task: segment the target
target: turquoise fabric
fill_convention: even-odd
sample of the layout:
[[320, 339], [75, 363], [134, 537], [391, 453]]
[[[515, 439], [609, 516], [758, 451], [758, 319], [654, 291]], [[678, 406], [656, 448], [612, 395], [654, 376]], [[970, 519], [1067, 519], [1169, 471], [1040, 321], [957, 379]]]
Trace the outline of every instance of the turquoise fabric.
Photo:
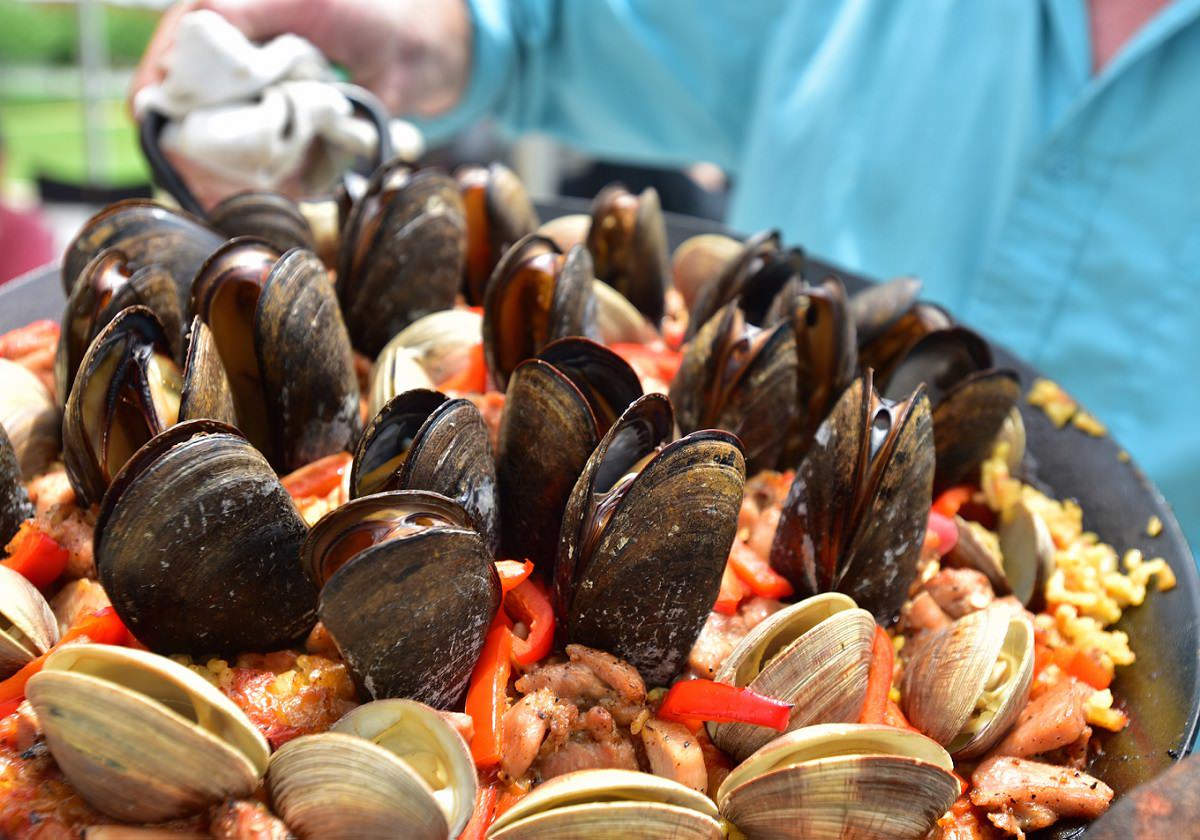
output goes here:
[[729, 224], [745, 232], [775, 226], [816, 254], [878, 278], [913, 272], [925, 280], [926, 294], [1061, 382], [1102, 419], [1171, 500], [1195, 548], [1200, 542], [1200, 381], [1200, 0], [1176, 0], [1144, 27], [1100, 76], [1092, 77], [1085, 0], [904, 0], [689, 2], [682, 0], [471, 0], [476, 26], [473, 76], [461, 107], [425, 128], [437, 136], [490, 114], [512, 132], [542, 131], [600, 155], [646, 162], [716, 161], [737, 179]]

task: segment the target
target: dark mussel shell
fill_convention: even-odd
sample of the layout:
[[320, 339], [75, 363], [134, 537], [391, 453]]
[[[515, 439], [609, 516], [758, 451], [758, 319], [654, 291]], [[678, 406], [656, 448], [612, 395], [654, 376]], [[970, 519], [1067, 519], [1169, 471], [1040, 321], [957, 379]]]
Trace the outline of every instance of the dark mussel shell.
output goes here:
[[896, 366], [883, 391], [885, 396], [895, 398], [924, 383], [932, 405], [933, 430], [937, 461], [934, 490], [938, 491], [961, 481], [988, 456], [1003, 423], [1019, 399], [1020, 387], [1016, 372], [994, 368], [990, 346], [983, 338], [966, 328], [955, 327], [931, 332], [914, 344]]
[[865, 345], [874, 341], [883, 335], [905, 315], [910, 312], [923, 286], [922, 282], [916, 277], [899, 277], [884, 283], [872, 283], [849, 298], [849, 313], [855, 325], [858, 341]]
[[233, 402], [232, 389], [211, 332], [205, 323], [197, 316], [193, 319], [188, 335], [184, 366], [184, 378], [180, 398], [179, 417], [180, 421], [192, 419], [210, 419], [236, 426], [236, 413]]
[[259, 238], [271, 243], [281, 253], [292, 248], [302, 248], [316, 252], [316, 245], [312, 228], [296, 204], [284, 195], [269, 191], [248, 191], [228, 197], [211, 209], [208, 214], [209, 223], [228, 238], [247, 236]]
[[798, 249], [783, 249], [778, 231], [764, 231], [748, 239], [739, 255], [728, 263], [716, 279], [700, 289], [690, 313], [686, 339], [690, 339], [720, 310], [736, 299], [751, 325], [764, 326], [772, 324], [771, 315], [790, 313], [791, 305], [782, 307], [775, 301], [782, 295], [787, 299], [791, 298], [802, 281], [805, 262], [804, 253]]
[[173, 357], [179, 361], [181, 354], [183, 321], [175, 284], [168, 272], [159, 264], [145, 265], [134, 271], [124, 253], [115, 249], [108, 249], [101, 252], [84, 267], [69, 295], [62, 321], [62, 328], [55, 360], [56, 390], [60, 403], [65, 403], [81, 361], [92, 340], [121, 310], [134, 305], [144, 306], [154, 312], [162, 326]]
[[456, 183], [450, 176], [430, 170], [415, 171], [402, 161], [395, 160], [381, 166], [370, 178], [365, 194], [354, 203], [343, 226], [342, 242], [338, 257], [338, 296], [355, 349], [374, 358], [395, 334], [420, 317], [453, 306], [461, 283], [466, 250], [466, 226], [463, 202]]
[[862, 369], [874, 369], [878, 382], [887, 382], [899, 363], [916, 343], [930, 333], [951, 327], [954, 323], [947, 312], [936, 305], [918, 302], [874, 338], [869, 338], [859, 335], [859, 364]]
[[359, 393], [349, 338], [322, 262], [311, 252], [295, 248], [281, 255], [266, 241], [242, 237], [226, 243], [211, 256], [195, 279], [194, 309], [211, 331], [230, 383], [239, 428], [282, 474], [322, 457], [349, 448], [359, 431]]
[[179, 423], [146, 443], [127, 463], [104, 497], [96, 527], [95, 550], [99, 578], [122, 620], [139, 640], [157, 652], [194, 654], [275, 649], [300, 640], [315, 624], [316, 594], [296, 560], [307, 529], [288, 494], [265, 459], [233, 428], [208, 419]]
[[488, 370], [498, 388], [506, 388], [510, 374], [523, 361], [532, 357], [548, 343], [558, 338], [589, 335], [595, 319], [595, 298], [592, 290], [593, 270], [591, 259], [584, 248], [576, 245], [564, 255], [552, 241], [533, 233], [517, 242], [501, 259], [487, 287], [483, 309], [482, 335]]
[[723, 429], [738, 435], [745, 450], [746, 469], [752, 474], [779, 466], [797, 409], [797, 366], [796, 341], [791, 322], [783, 321], [764, 329], [748, 324], [736, 302], [731, 302], [708, 322], [687, 345], [680, 368], [669, 389], [680, 430], [687, 433], [701, 429]]
[[572, 489], [597, 444], [628, 405], [643, 394], [639, 379], [630, 366], [610, 350], [585, 338], [566, 338], [548, 344], [537, 356], [518, 365], [509, 382], [497, 443], [497, 470], [504, 556], [530, 559], [546, 574], [552, 569], [558, 549], [558, 527]]
[[19, 461], [5, 430], [0, 425], [0, 545], [7, 545], [16, 533], [23, 521], [33, 515], [34, 510], [25, 488]]
[[920, 386], [901, 403], [881, 399], [874, 390], [870, 371], [847, 389], [817, 433], [786, 497], [770, 555], [771, 565], [791, 582], [800, 598], [831, 590], [846, 593], [884, 625], [894, 620], [914, 578], [931, 504], [934, 456], [929, 400]]
[[84, 355], [65, 405], [63, 432], [63, 456], [69, 478], [83, 506], [98, 503], [115, 474], [141, 445], [176, 422], [183, 381], [162, 326], [153, 312], [139, 305], [123, 309], [96, 337]]
[[662, 321], [665, 308], [665, 292], [670, 279], [669, 258], [665, 224], [657, 191], [652, 187], [635, 196], [620, 184], [609, 184], [596, 195], [591, 208], [591, 224], [585, 241], [594, 263], [596, 277], [616, 289], [656, 326]]
[[502, 255], [517, 241], [536, 230], [539, 224], [538, 216], [521, 181], [511, 169], [496, 161], [487, 166], [470, 165], [459, 167], [455, 174], [463, 199], [466, 224], [467, 247], [464, 268], [463, 292], [468, 304], [482, 305], [487, 283]]
[[225, 240], [221, 235], [198, 219], [148, 200], [132, 199], [111, 204], [89, 219], [63, 253], [62, 280], [65, 293], [69, 295], [85, 266], [104, 249], [115, 248], [124, 254], [131, 273], [149, 265], [158, 265], [170, 275], [175, 284], [181, 313], [187, 311], [192, 280], [208, 255]]
[[668, 399], [652, 393], [632, 404], [602, 439], [575, 485], [563, 519], [553, 592], [566, 641], [606, 650], [634, 665], [650, 685], [667, 685], [680, 672], [717, 596], [730, 547], [735, 536], [745, 477], [745, 464], [737, 439], [723, 431], [700, 431], [669, 444], [674, 419]]
[[360, 497], [330, 512], [316, 524], [302, 546], [301, 566], [320, 590], [318, 616], [337, 645], [358, 685], [372, 698], [402, 697], [418, 700], [441, 709], [460, 703], [490, 624], [500, 604], [501, 588], [492, 558], [478, 533], [470, 527], [468, 514], [450, 498], [424, 491], [402, 490]]
[[489, 551], [494, 555], [499, 543], [499, 511], [495, 465], [487, 427], [478, 409], [467, 399], [451, 399], [437, 391], [418, 389], [405, 392], [391, 399], [365, 429], [355, 452], [350, 477], [350, 497], [354, 498], [392, 490], [425, 490], [441, 494], [458, 502], [467, 512]]

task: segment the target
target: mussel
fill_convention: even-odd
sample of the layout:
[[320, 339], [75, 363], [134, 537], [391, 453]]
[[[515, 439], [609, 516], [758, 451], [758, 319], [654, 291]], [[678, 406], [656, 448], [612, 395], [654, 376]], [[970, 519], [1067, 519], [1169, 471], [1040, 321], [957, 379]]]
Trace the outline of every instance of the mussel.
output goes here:
[[151, 439], [132, 456], [105, 494], [96, 525], [95, 552], [98, 575], [120, 617], [140, 641], [159, 653], [199, 653], [274, 649], [296, 641], [314, 626], [316, 595], [296, 561], [307, 530], [292, 501], [264, 457], [233, 428], [209, 419], [182, 422]]
[[282, 253], [292, 248], [303, 248], [310, 251], [316, 251], [315, 237], [308, 221], [295, 203], [282, 194], [268, 191], [247, 191], [230, 196], [219, 203], [208, 212], [208, 222], [228, 238], [249, 236], [265, 240]]
[[651, 187], [636, 196], [619, 184], [611, 184], [600, 191], [593, 200], [587, 246], [595, 266], [595, 277], [614, 288], [633, 304], [656, 327], [664, 315], [664, 298], [669, 275], [669, 262], [665, 224], [657, 191]]
[[465, 741], [434, 709], [415, 701], [394, 699], [369, 702], [350, 712], [325, 733], [303, 736], [284, 744], [271, 759], [266, 780], [274, 808], [301, 838], [404, 838], [408, 840], [445, 840], [458, 837], [472, 814], [477, 787], [476, 771]]
[[455, 178], [461, 190], [465, 214], [467, 247], [464, 265], [463, 291], [469, 305], [481, 305], [488, 280], [501, 257], [514, 243], [537, 229], [539, 223], [537, 214], [521, 181], [512, 170], [497, 161], [487, 166], [465, 165], [456, 169]]
[[[624, 360], [603, 346], [582, 338], [565, 338], [547, 345], [537, 356], [518, 365], [509, 382], [497, 443], [497, 470], [504, 556], [530, 558], [543, 573], [550, 574], [558, 549], [558, 530], [570, 493], [593, 450], [627, 406], [643, 394], [637, 375]], [[554, 435], [554, 445], [545, 445], [547, 432]]]
[[6, 678], [39, 656], [47, 653], [58, 640], [58, 624], [49, 604], [37, 589], [21, 573], [0, 564], [0, 679]]
[[884, 283], [872, 283], [853, 295], [849, 302], [849, 312], [855, 326], [858, 341], [863, 345], [870, 345], [886, 333], [912, 309], [923, 285], [917, 277], [899, 277]]
[[425, 491], [401, 490], [360, 497], [328, 513], [313, 528], [301, 549], [301, 566], [320, 592], [318, 613], [360, 688], [373, 698], [403, 697], [446, 709], [461, 700], [490, 623], [500, 604], [500, 582], [490, 554], [463, 507], [443, 496]]
[[24, 485], [22, 473], [16, 453], [3, 426], [0, 426], [0, 548], [7, 544], [17, 532], [22, 522], [33, 515], [33, 509]]
[[415, 321], [391, 339], [378, 356], [371, 373], [369, 409], [372, 415], [377, 414], [390, 399], [406, 391], [421, 388], [433, 388], [466, 366], [482, 339], [482, 315], [469, 310], [455, 308], [432, 313]]
[[205, 679], [184, 666], [152, 653], [107, 645], [71, 644], [54, 651], [27, 684], [27, 695], [45, 733], [46, 745], [69, 782], [92, 806], [113, 817], [131, 822], [154, 822], [191, 815], [231, 797], [248, 797], [254, 793], [268, 765], [269, 744], [238, 707]]
[[359, 393], [349, 338], [322, 262], [311, 252], [296, 248], [282, 254], [265, 241], [245, 238], [231, 240], [211, 255], [197, 275], [194, 286], [194, 311], [209, 327], [229, 380], [239, 428], [281, 473], [292, 471], [323, 456], [348, 449], [359, 431]]
[[747, 239], [739, 253], [725, 265], [720, 274], [697, 291], [694, 303], [690, 311], [686, 337], [689, 341], [716, 313], [735, 300], [750, 323], [759, 326], [767, 326], [770, 322], [767, 313], [790, 313], [792, 307], [776, 302], [781, 295], [787, 300], [795, 294], [803, 280], [805, 257], [800, 249], [783, 249], [778, 231], [765, 231]]
[[716, 279], [728, 264], [742, 252], [743, 243], [731, 237], [720, 234], [699, 234], [684, 241], [676, 249], [672, 256], [671, 267], [673, 285], [682, 296], [685, 306], [691, 309], [700, 290]]
[[498, 388], [506, 389], [509, 376], [519, 363], [533, 356], [551, 340], [568, 336], [586, 336], [591, 332], [595, 317], [595, 306], [592, 282], [593, 266], [587, 251], [578, 245], [564, 254], [549, 239], [533, 234], [518, 241], [499, 261], [485, 291], [482, 332], [487, 368]]
[[462, 281], [466, 250], [466, 227], [464, 207], [457, 183], [447, 175], [431, 170], [415, 170], [398, 158], [379, 167], [371, 177], [364, 195], [353, 204], [342, 228], [342, 241], [339, 253], [337, 293], [355, 349], [374, 358], [397, 332], [424, 315], [452, 307]]
[[799, 467], [785, 502], [770, 554], [771, 565], [788, 579], [801, 597], [832, 590], [846, 593], [884, 625], [894, 620], [914, 578], [930, 507], [934, 466], [934, 452], [929, 402], [921, 385], [902, 401], [894, 402], [878, 397], [869, 371], [846, 390], [816, 434], [813, 445]]
[[737, 438], [723, 431], [699, 431], [672, 442], [673, 418], [670, 402], [660, 394], [649, 394], [635, 401], [610, 428], [592, 454], [574, 486], [563, 517], [554, 575], [554, 596], [565, 640], [608, 651], [637, 668], [649, 685], [666, 685], [680, 671], [715, 601], [736, 529], [745, 476], [745, 463]]
[[61, 415], [53, 397], [38, 377], [22, 365], [7, 359], [0, 359], [0, 425], [7, 435], [23, 476], [28, 481], [59, 456], [61, 435]]
[[494, 554], [499, 540], [499, 508], [496, 495], [497, 486], [494, 459], [486, 425], [476, 406], [466, 399], [449, 399], [446, 395], [430, 390], [411, 390], [390, 400], [368, 426], [361, 438], [355, 452], [350, 475], [350, 497], [354, 498], [389, 490], [427, 490], [452, 498], [463, 507], [490, 553]]

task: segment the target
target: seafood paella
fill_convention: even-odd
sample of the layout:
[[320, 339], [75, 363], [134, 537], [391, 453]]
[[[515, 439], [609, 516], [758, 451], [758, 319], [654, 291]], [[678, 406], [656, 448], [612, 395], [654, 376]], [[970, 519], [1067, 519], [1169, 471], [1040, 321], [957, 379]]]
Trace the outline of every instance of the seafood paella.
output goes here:
[[904, 277], [849, 296], [838, 277], [811, 276], [803, 253], [769, 231], [746, 239], [697, 235], [670, 254], [656, 194], [609, 186], [587, 214], [540, 221], [515, 174], [497, 164], [447, 174], [390, 162], [320, 215], [268, 192], [237, 195], [199, 219], [147, 201], [112, 204], [84, 225], [63, 259], [64, 317], [0, 335], [0, 811], [0, 837], [431, 838], [1001, 838], [1103, 814], [1114, 791], [1087, 770], [1106, 733], [1130, 724], [1110, 686], [1116, 669], [1134, 663], [1137, 642], [1111, 625], [1175, 579], [1164, 560], [1118, 550], [1084, 529], [1081, 507], [1032, 486], [1015, 373], [995, 366], [988, 343], [919, 296], [920, 282]]

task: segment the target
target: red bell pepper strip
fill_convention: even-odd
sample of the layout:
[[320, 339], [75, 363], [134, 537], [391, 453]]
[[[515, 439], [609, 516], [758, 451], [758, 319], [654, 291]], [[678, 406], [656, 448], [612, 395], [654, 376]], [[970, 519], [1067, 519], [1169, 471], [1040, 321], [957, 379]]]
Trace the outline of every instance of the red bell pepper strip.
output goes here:
[[936, 536], [937, 540], [936, 550], [939, 556], [943, 557], [950, 553], [958, 542], [958, 527], [952, 518], [943, 515], [932, 509], [929, 514], [927, 528], [930, 533]]
[[976, 489], [968, 485], [958, 485], [950, 488], [942, 492], [933, 503], [932, 510], [945, 517], [951, 518], [959, 512], [960, 508], [971, 500]]
[[346, 470], [350, 467], [352, 460], [351, 453], [339, 452], [316, 460], [290, 473], [281, 479], [281, 483], [293, 499], [298, 499], [327, 496], [341, 484]]
[[759, 694], [749, 689], [703, 679], [678, 681], [670, 688], [657, 712], [658, 717], [665, 720], [683, 722], [698, 720], [720, 722], [737, 722], [763, 726], [782, 731], [787, 728], [793, 704]]
[[747, 588], [738, 577], [731, 565], [727, 563], [723, 572], [719, 594], [713, 608], [716, 612], [728, 615], [736, 614], [740, 603], [747, 593]]
[[531, 665], [546, 657], [552, 648], [555, 634], [555, 614], [550, 600], [541, 581], [529, 577], [505, 595], [504, 609], [513, 620], [523, 622], [528, 628], [528, 636], [524, 639], [514, 636], [512, 642], [513, 659], [518, 665], [525, 666]]
[[915, 732], [920, 732], [907, 719], [896, 703], [889, 698], [886, 703], [882, 723], [886, 725]]
[[502, 718], [507, 709], [507, 685], [511, 669], [513, 635], [507, 624], [507, 619], [502, 612], [494, 620], [488, 632], [483, 649], [472, 674], [466, 698], [465, 711], [473, 719], [474, 731], [470, 746], [477, 767], [490, 767], [499, 763], [501, 755]]
[[789, 581], [773, 569], [767, 560], [759, 556], [744, 543], [735, 539], [728, 560], [736, 575], [754, 595], [766, 598], [780, 599], [793, 595], [795, 591]]
[[664, 347], [654, 349], [638, 343], [613, 343], [609, 348], [631, 365], [641, 376], [651, 376], [669, 385], [675, 377], [682, 362], [682, 352]]
[[497, 816], [497, 804], [499, 792], [496, 782], [479, 786], [472, 816], [463, 831], [458, 837], [458, 840], [484, 840], [488, 829]]
[[52, 538], [37, 529], [27, 522], [23, 524], [17, 534], [8, 545], [9, 557], [2, 561], [4, 565], [20, 573], [36, 587], [45, 588], [54, 582], [64, 572], [70, 553]]
[[530, 561], [497, 560], [495, 566], [501, 582], [502, 593], [506, 594], [528, 578], [534, 569], [534, 564]]
[[18, 359], [44, 348], [53, 348], [58, 342], [61, 330], [58, 322], [43, 318], [0, 335], [0, 358]]
[[877, 625], [871, 651], [871, 659], [865, 701], [858, 722], [876, 724], [883, 723], [889, 694], [892, 684], [894, 661], [894, 649], [891, 640], [883, 629]]
[[487, 366], [482, 343], [474, 345], [469, 351], [468, 363], [460, 370], [453, 374], [438, 385], [439, 390], [463, 393], [485, 393], [487, 384]]
[[106, 607], [85, 617], [70, 628], [57, 644], [46, 653], [32, 660], [13, 675], [0, 683], [0, 704], [15, 700], [18, 704], [23, 697], [28, 680], [43, 668], [46, 658], [52, 653], [68, 643], [84, 640], [97, 644], [120, 645], [128, 645], [133, 638], [112, 607]]

